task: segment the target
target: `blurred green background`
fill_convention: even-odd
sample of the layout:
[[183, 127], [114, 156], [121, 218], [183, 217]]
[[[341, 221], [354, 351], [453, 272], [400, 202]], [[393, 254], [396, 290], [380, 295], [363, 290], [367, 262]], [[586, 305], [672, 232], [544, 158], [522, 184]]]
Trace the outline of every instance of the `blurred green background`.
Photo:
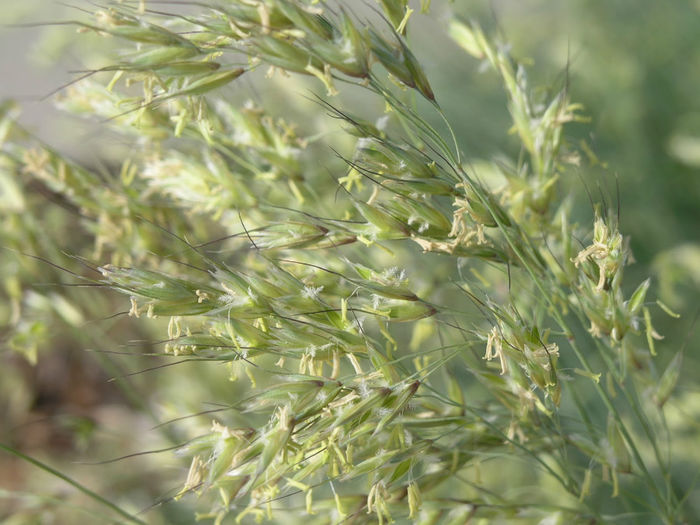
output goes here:
[[[569, 80], [572, 100], [583, 104], [591, 123], [568, 126], [570, 140], [588, 142], [601, 164], [563, 183], [576, 194], [578, 221], [589, 223], [592, 215], [588, 191], [596, 202], [603, 196], [614, 209], [619, 192], [621, 231], [630, 238], [636, 263], [626, 271], [629, 287], [651, 274], [657, 296], [682, 316], [679, 320], [659, 316], [657, 330], [667, 337], [660, 345], [660, 369], [679, 347], [686, 345], [686, 359], [677, 399], [668, 407], [671, 430], [700, 425], [700, 360], [697, 355], [700, 331], [691, 329], [700, 305], [700, 13], [699, 0], [569, 0], [563, 3], [542, 0], [458, 1], [450, 4], [434, 0], [430, 17], [416, 15], [410, 39], [453, 126], [466, 158], [473, 162], [515, 152], [516, 142], [505, 133], [511, 124], [499, 81], [458, 49], [446, 36], [446, 11], [451, 10], [503, 35], [520, 61], [530, 64], [530, 82], [543, 88]], [[169, 453], [140, 456], [101, 466], [77, 465], [75, 461], [94, 462], [128, 454], [167, 447], [179, 439], [176, 430], [151, 428], [167, 418], [207, 409], [207, 402], [224, 398], [243, 387], [230, 387], [227, 370], [210, 365], [168, 368], [128, 379], [128, 385], [107, 381], [110, 377], [154, 365], [152, 360], [84, 351], [89, 348], [147, 351], [148, 347], [120, 348], [126, 340], [158, 339], [159, 332], [143, 333], [125, 319], [98, 320], [124, 308], [123, 298], [74, 290], [76, 304], [90, 303], [90, 307], [67, 319], [37, 297], [24, 307], [50, 328], [43, 334], [26, 327], [26, 341], [10, 340], [12, 286], [40, 287], [56, 278], [45, 266], [4, 250], [0, 255], [4, 286], [0, 318], [1, 359], [0, 376], [0, 439], [46, 462], [137, 512], [178, 489], [188, 467]], [[94, 132], [94, 126], [60, 114], [42, 97], [71, 78], [68, 70], [95, 66], [95, 57], [109, 42], [84, 35], [77, 39], [69, 26], [3, 29], [0, 34], [0, 99], [16, 98], [24, 109], [19, 120], [48, 143], [93, 167], [119, 156], [121, 143], [105, 151], [103, 134]], [[94, 509], [94, 504], [73, 495], [63, 483], [0, 452], [0, 519], [10, 523], [69, 523], [77, 516], [93, 520], [74, 508], [62, 505], [57, 515], [55, 500], [70, 492], [70, 504]], [[74, 231], [64, 210], [45, 207], [31, 224], [43, 233], [33, 241], [38, 248], [58, 237], [61, 250], [78, 254], [90, 241]], [[0, 6], [0, 20], [8, 23], [76, 18], [81, 12], [47, 0], [5, 1]], [[0, 189], [3, 246], [14, 246], [23, 226], [8, 219], [10, 207], [19, 205], [9, 186]], [[154, 523], [189, 523], [192, 517], [187, 502], [169, 502], [146, 514]], [[677, 463], [688, 463], [682, 474], [689, 481], [699, 460], [696, 444], [680, 435]], [[15, 348], [37, 343], [38, 364], [32, 367]], [[54, 246], [41, 255], [62, 257]], [[27, 197], [40, 204], [44, 197], [38, 193]]]

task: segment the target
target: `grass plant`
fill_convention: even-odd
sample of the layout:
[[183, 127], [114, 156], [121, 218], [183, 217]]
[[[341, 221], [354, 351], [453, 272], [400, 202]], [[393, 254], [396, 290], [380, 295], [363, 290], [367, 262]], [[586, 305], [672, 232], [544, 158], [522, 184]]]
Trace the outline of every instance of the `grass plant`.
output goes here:
[[[78, 163], [36, 139], [16, 122], [13, 104], [5, 104], [0, 125], [0, 179], [9, 205], [1, 213], [18, 233], [5, 247], [44, 259], [45, 280], [67, 285], [51, 293], [30, 292], [19, 276], [5, 284], [13, 307], [11, 346], [35, 361], [38, 344], [52, 338], [42, 323], [23, 316], [28, 292], [71, 325], [80, 326], [86, 309], [73, 307], [111, 290], [121, 293], [131, 323], [154, 325], [163, 341], [149, 350], [168, 359], [223, 364], [247, 393], [205, 413], [180, 419], [175, 453], [190, 466], [173, 501], [191, 501], [198, 519], [219, 523], [271, 520], [276, 522], [367, 523], [689, 523], [696, 519], [684, 504], [694, 488], [676, 482], [664, 410], [678, 380], [685, 350], [659, 347], [653, 318], [676, 313], [654, 298], [649, 279], [629, 284], [622, 277], [633, 256], [619, 225], [618, 209], [604, 195], [581, 224], [572, 219], [571, 188], [595, 157], [589, 148], [566, 139], [569, 124], [587, 125], [582, 106], [571, 101], [567, 77], [545, 90], [531, 86], [526, 68], [513, 57], [508, 46], [475, 23], [453, 18], [443, 26], [464, 53], [453, 60], [477, 60], [501, 82], [517, 145], [512, 156], [479, 163], [466, 156], [426, 72], [410, 35], [430, 9], [430, 1], [383, 0], [375, 4], [286, 0], [174, 2], [112, 2], [58, 23], [114, 41], [119, 50], [55, 94], [59, 108], [92, 120], [133, 145], [120, 163], [100, 171]], [[45, 231], [25, 196], [33, 187], [40, 187], [68, 212], [93, 251], [63, 264], [65, 243]], [[95, 495], [123, 518], [149, 521]]]

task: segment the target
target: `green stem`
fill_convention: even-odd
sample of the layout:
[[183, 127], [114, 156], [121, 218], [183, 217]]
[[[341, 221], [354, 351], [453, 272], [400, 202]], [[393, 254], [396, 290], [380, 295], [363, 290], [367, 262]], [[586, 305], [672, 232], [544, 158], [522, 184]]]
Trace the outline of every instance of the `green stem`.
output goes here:
[[126, 519], [130, 522], [137, 523], [141, 525], [146, 525], [146, 522], [130, 514], [116, 505], [69, 477], [38, 460], [26, 455], [19, 451], [7, 445], [0, 443], [0, 449], [4, 450], [9, 453], [19, 458], [32, 464], [56, 477], [60, 478], [99, 503], [111, 509]]

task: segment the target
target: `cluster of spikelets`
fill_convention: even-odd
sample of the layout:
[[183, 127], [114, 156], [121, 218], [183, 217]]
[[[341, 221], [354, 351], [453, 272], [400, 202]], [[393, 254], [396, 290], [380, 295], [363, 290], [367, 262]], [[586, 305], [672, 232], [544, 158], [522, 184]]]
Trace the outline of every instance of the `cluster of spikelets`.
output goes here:
[[[169, 15], [156, 4], [124, 2], [97, 12], [93, 20], [72, 21], [82, 30], [120, 39], [126, 50], [121, 59], [94, 73], [114, 74], [106, 86], [86, 78], [62, 91], [57, 102], [66, 111], [108, 119], [103, 125], [139, 139], [139, 146], [109, 182], [30, 138], [4, 118], [2, 180], [29, 175], [77, 210], [94, 240], [93, 260], [109, 259], [92, 281], [127, 294], [132, 317], [168, 319], [166, 353], [231, 364], [231, 375], [247, 374], [253, 382], [251, 395], [230, 407], [261, 425], [233, 428], [222, 416], [179, 450], [192, 461], [180, 498], [197, 494], [211, 506], [205, 515], [219, 522], [228, 516], [285, 519], [285, 512], [299, 513], [298, 503], [325, 522], [385, 522], [406, 517], [421, 523], [463, 523], [471, 518], [601, 520], [600, 510], [587, 503], [593, 485], [610, 483], [613, 496], [619, 493], [620, 474], [630, 473], [652, 496], [654, 512], [670, 523], [681, 509], [647, 413], [663, 406], [677, 378], [680, 357], [661, 375], [653, 367], [655, 333], [646, 302], [647, 280], [629, 298], [622, 291], [622, 272], [631, 255], [612, 215], [598, 208], [592, 235], [569, 221], [570, 200], [559, 198], [559, 180], [584, 159], [564, 140], [564, 124], [579, 119], [565, 89], [544, 99], [529, 88], [524, 69], [477, 27], [452, 20], [449, 30], [456, 43], [497, 72], [502, 80], [522, 153], [517, 159], [491, 164], [484, 176], [461, 160], [457, 138], [430, 125], [421, 112], [444, 116], [426, 74], [410, 48], [407, 32], [417, 15], [403, 0], [383, 0], [368, 22], [343, 4], [284, 0], [240, 0], [210, 4], [192, 3], [190, 12]], [[318, 108], [343, 123], [345, 152], [313, 150], [312, 121], [295, 126], [252, 103], [232, 103], [222, 89], [258, 72], [303, 75], [319, 81], [328, 98], [317, 98]], [[481, 464], [497, 457], [526, 459], [557, 486], [536, 494], [536, 506], [481, 480]], [[454, 270], [468, 265], [472, 275], [459, 274], [449, 294], [413, 276], [438, 258], [448, 258]], [[371, 118], [331, 97], [345, 88], [365, 90], [387, 109]], [[593, 421], [574, 390], [591, 390], [609, 415], [605, 421]], [[222, 238], [193, 243], [213, 223]], [[651, 387], [653, 404], [640, 401], [636, 391]], [[634, 336], [645, 329], [650, 347], [641, 350]], [[152, 254], [172, 254], [175, 245], [181, 265]], [[412, 327], [412, 343], [395, 336]], [[409, 272], [387, 263], [393, 254]], [[416, 103], [414, 92], [429, 104]]]

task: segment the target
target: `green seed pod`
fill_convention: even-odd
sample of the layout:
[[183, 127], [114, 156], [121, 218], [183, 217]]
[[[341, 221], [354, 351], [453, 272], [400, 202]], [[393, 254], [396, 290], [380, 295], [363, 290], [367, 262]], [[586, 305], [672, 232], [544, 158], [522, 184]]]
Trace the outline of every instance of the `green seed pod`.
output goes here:
[[216, 445], [220, 439], [220, 433], [210, 433], [205, 435], [197, 437], [189, 441], [184, 445], [176, 450], [176, 454], [180, 456], [186, 455], [191, 456], [195, 456], [204, 452], [209, 453]]
[[454, 250], [452, 254], [459, 257], [473, 257], [502, 263], [509, 262], [515, 266], [517, 259], [510, 257], [501, 249], [495, 246], [479, 245], [467, 246], [459, 244]]
[[650, 284], [650, 279], [647, 279], [641, 283], [632, 295], [630, 299], [627, 304], [627, 309], [629, 314], [633, 315], [637, 313], [641, 307], [643, 303], [648, 289]]
[[173, 302], [182, 301], [187, 302], [196, 296], [196, 291], [205, 289], [213, 294], [217, 293], [215, 289], [186, 280], [168, 276], [162, 273], [134, 268], [122, 268], [109, 265], [99, 268], [107, 283], [127, 293], [164, 302]]
[[435, 102], [435, 96], [430, 85], [426, 74], [416, 58], [402, 39], [399, 40], [402, 50], [406, 69], [407, 69], [415, 87], [422, 93], [424, 97], [431, 101]]
[[216, 71], [221, 67], [221, 64], [214, 62], [188, 61], [176, 61], [150, 68], [157, 74], [165, 76], [190, 76], [204, 74]]
[[326, 383], [321, 380], [299, 380], [295, 381], [288, 381], [278, 384], [273, 387], [267, 389], [254, 397], [248, 409], [256, 409], [269, 404], [275, 405], [282, 401], [289, 400], [290, 396], [295, 396], [304, 395], [310, 392], [315, 395]]
[[218, 305], [213, 301], [200, 302], [196, 297], [188, 301], [178, 301], [174, 302], [158, 301], [153, 301], [149, 302], [144, 305], [147, 314], [158, 316], [175, 316], [179, 315], [186, 316], [199, 315], [212, 312]]
[[396, 450], [386, 451], [369, 458], [353, 466], [351, 470], [342, 477], [343, 480], [349, 480], [374, 471], [386, 464], [390, 463], [390, 460], [401, 451]]
[[387, 154], [391, 155], [395, 163], [400, 169], [396, 172], [407, 171], [414, 177], [431, 178], [437, 174], [437, 167], [430, 157], [414, 149], [397, 145], [386, 141], [381, 143]]
[[320, 453], [315, 455], [303, 463], [305, 463], [299, 470], [295, 472], [291, 479], [298, 482], [305, 480], [311, 476], [317, 471], [325, 466], [328, 460], [328, 452], [327, 449]]
[[394, 28], [398, 28], [404, 18], [408, 4], [408, 0], [380, 0], [384, 12], [392, 24]]
[[393, 405], [390, 412], [383, 416], [377, 424], [376, 428], [373, 433], [373, 436], [381, 432], [386, 426], [389, 423], [404, 411], [408, 404], [415, 394], [420, 385], [420, 381], [414, 381], [407, 386], [400, 394]]
[[329, 230], [325, 227], [299, 222], [292, 221], [284, 223], [267, 226], [251, 234], [255, 241], [256, 246], [261, 249], [286, 249], [295, 248], [300, 249], [314, 244], [328, 234]]
[[348, 244], [352, 244], [358, 240], [356, 235], [342, 232], [329, 232], [329, 233], [319, 238], [306, 247], [310, 249], [317, 249], [321, 250], [331, 248], [336, 248]]
[[210, 461], [211, 465], [209, 469], [208, 483], [212, 483], [216, 481], [226, 473], [231, 468], [233, 457], [240, 447], [240, 441], [232, 436], [225, 437], [221, 436], [214, 449]]
[[276, 0], [272, 2], [275, 8], [291, 22], [290, 26], [303, 31], [308, 34], [318, 37], [323, 40], [332, 40], [334, 36], [334, 27], [326, 18], [321, 15], [304, 8], [300, 5], [283, 0]]
[[400, 381], [400, 376], [395, 368], [384, 355], [371, 345], [368, 345], [367, 349], [370, 360], [375, 369], [380, 371], [388, 384], [394, 384]]
[[[235, 346], [233, 347], [243, 346], [265, 348], [270, 346], [272, 341], [272, 336], [247, 322], [240, 321], [232, 317], [227, 319], [225, 323], [220, 327], [220, 333], [225, 335], [227, 339], [227, 346]], [[217, 332], [219, 329], [217, 326]]]
[[127, 63], [132, 67], [148, 69], [169, 64], [175, 61], [180, 61], [188, 59], [198, 55], [200, 50], [191, 47], [172, 46], [168, 47], [157, 47], [146, 50], [130, 56]]
[[377, 229], [382, 234], [382, 238], [386, 239], [393, 238], [403, 238], [409, 236], [409, 231], [405, 224], [400, 221], [387, 212], [374, 205], [369, 205], [361, 201], [355, 201], [354, 204], [363, 217]]
[[659, 408], [663, 407], [670, 397], [680, 377], [682, 366], [683, 356], [683, 352], [681, 349], [672, 359], [664, 372], [658, 382], [653, 397], [654, 401]]
[[403, 286], [391, 286], [373, 282], [363, 282], [357, 281], [357, 284], [377, 295], [388, 298], [406, 301], [416, 301], [420, 299], [409, 289]]
[[627, 473], [631, 472], [631, 457], [623, 436], [617, 423], [610, 414], [608, 420], [607, 436], [611, 449], [612, 456], [609, 460], [611, 466], [621, 473]]
[[[259, 458], [265, 446], [265, 444], [259, 436], [253, 438], [252, 434], [248, 442], [252, 444], [235, 454], [230, 466], [233, 468], [238, 468], [243, 466], [248, 463], [250, 463], [257, 458]], [[248, 469], [253, 473], [252, 472], [252, 468]]]
[[[346, 130], [349, 134], [356, 137], [365, 138], [369, 141], [373, 138], [382, 137], [386, 134], [374, 124], [356, 115], [343, 111], [343, 113], [332, 112], [340, 119], [343, 119], [351, 125], [346, 128]], [[362, 149], [359, 144], [361, 144], [358, 140], [358, 151]]]
[[[377, 166], [382, 171], [388, 170], [394, 172], [398, 172], [398, 161], [392, 154], [383, 147], [384, 143], [376, 138], [374, 134], [372, 137], [362, 141], [358, 141], [357, 146], [357, 158], [369, 164]], [[371, 129], [376, 129], [373, 125]]]
[[238, 68], [230, 71], [225, 71], [204, 76], [196, 80], [176, 93], [168, 95], [164, 98], [187, 95], [189, 96], [202, 95], [208, 92], [226, 85], [241, 76], [246, 70], [242, 68]]
[[255, 294], [251, 287], [249, 280], [236, 273], [227, 267], [218, 266], [212, 273], [213, 277], [217, 280], [226, 291], [235, 295], [250, 296]]
[[255, 474], [256, 477], [260, 476], [268, 467], [276, 456], [283, 452], [294, 429], [294, 420], [286, 417], [286, 413], [284, 410], [280, 417], [284, 418], [279, 421], [277, 428], [272, 431], [263, 438], [264, 442], [264, 447], [260, 455], [259, 461], [256, 467]]
[[398, 464], [394, 470], [390, 478], [389, 482], [392, 483], [398, 480], [409, 471], [411, 466], [416, 460], [410, 459], [405, 459]]
[[346, 52], [347, 57], [343, 62], [342, 66], [335, 65], [338, 69], [351, 76], [363, 77], [367, 77], [369, 73], [368, 57], [369, 53], [369, 46], [365, 35], [360, 33], [353, 23], [349, 16], [344, 11], [341, 16], [342, 20], [342, 25], [341, 29], [343, 37], [342, 47]]
[[218, 489], [224, 505], [227, 506], [234, 500], [240, 491], [250, 478], [247, 476], [239, 476], [237, 477], [229, 477], [217, 480], [216, 485]]
[[163, 46], [175, 46], [191, 48], [197, 48], [190, 41], [185, 38], [162, 27], [139, 20], [117, 12], [111, 8], [108, 12], [104, 11], [100, 11], [96, 14], [98, 27], [95, 27], [85, 24], [86, 27], [105, 32], [111, 35], [136, 42], [160, 45]]
[[370, 414], [372, 410], [383, 404], [392, 393], [392, 390], [388, 388], [382, 388], [376, 390], [360, 401], [344, 409], [335, 420], [331, 428], [336, 428], [341, 427], [352, 420], [357, 421], [361, 421]]
[[393, 45], [386, 41], [377, 32], [370, 28], [371, 46], [372, 51], [379, 61], [387, 70], [390, 73], [407, 86], [418, 90], [429, 100], [434, 101], [435, 97], [431, 89], [426, 76], [416, 59], [401, 38], [397, 36], [398, 40], [398, 45]]
[[456, 20], [451, 20], [449, 27], [449, 35], [456, 43], [471, 55], [478, 59], [483, 59], [485, 55], [480, 43], [480, 42], [475, 33], [477, 31], [481, 31], [478, 27], [472, 28]]
[[262, 60], [286, 70], [304, 74], [309, 74], [306, 67], [310, 64], [318, 69], [323, 70], [323, 65], [317, 60], [312, 58], [309, 53], [297, 46], [287, 41], [267, 35], [259, 35], [250, 43]]
[[357, 60], [355, 56], [350, 54], [337, 42], [329, 42], [321, 41], [316, 42], [309, 46], [309, 52], [321, 62], [349, 76], [361, 78], [365, 78], [368, 74], [367, 69], [367, 65]]
[[361, 278], [361, 280], [349, 279], [353, 284], [365, 288], [375, 294], [384, 297], [408, 301], [416, 301], [420, 299], [412, 291], [402, 284], [404, 280], [401, 275], [397, 280], [393, 281], [387, 276], [382, 275], [365, 266], [356, 263], [351, 266]]
[[301, 401], [292, 408], [295, 415], [295, 421], [300, 422], [310, 417], [313, 417], [321, 413], [329, 404], [335, 400], [344, 388], [342, 384], [339, 383], [327, 382], [321, 390], [311, 399], [304, 400], [303, 406]]
[[425, 428], [429, 429], [436, 428], [442, 428], [440, 427], [464, 423], [464, 416], [450, 416], [438, 417], [420, 418], [403, 416], [399, 418], [399, 423], [408, 427], [417, 428]]
[[[414, 321], [432, 316], [436, 314], [437, 310], [433, 307], [421, 301], [416, 301], [408, 303], [404, 302], [392, 305], [388, 308], [388, 321], [393, 322], [405, 322]], [[386, 309], [386, 304], [381, 306]]]
[[[480, 196], [473, 190], [467, 191], [468, 212], [474, 221], [488, 227], [497, 227], [498, 223], [495, 217], [505, 226], [510, 226], [511, 222], [506, 213], [493, 197], [487, 194]], [[481, 200], [484, 198], [485, 202]]]
[[450, 231], [452, 226], [451, 221], [446, 218], [445, 215], [433, 206], [431, 200], [427, 199], [418, 200], [414, 199], [403, 199], [397, 198], [386, 203], [386, 207], [396, 216], [402, 217], [412, 228], [429, 237], [446, 238]]
[[386, 180], [382, 185], [394, 191], [406, 196], [411, 196], [415, 193], [442, 196], [450, 196], [455, 194], [454, 185], [439, 178], [418, 178], [414, 179], [404, 178], [399, 180], [393, 179]]
[[271, 280], [264, 279], [253, 274], [245, 277], [249, 285], [248, 295], [252, 291], [254, 296], [255, 295], [270, 299], [274, 299], [282, 296], [286, 294], [287, 290], [271, 282]]
[[[259, 28], [263, 22], [260, 9], [258, 9], [258, 4], [246, 2], [228, 2], [216, 8], [225, 14], [228, 22], [237, 26], [251, 28]], [[276, 8], [266, 9], [266, 14], [269, 19], [269, 25], [278, 30], [290, 27], [289, 20]]]

